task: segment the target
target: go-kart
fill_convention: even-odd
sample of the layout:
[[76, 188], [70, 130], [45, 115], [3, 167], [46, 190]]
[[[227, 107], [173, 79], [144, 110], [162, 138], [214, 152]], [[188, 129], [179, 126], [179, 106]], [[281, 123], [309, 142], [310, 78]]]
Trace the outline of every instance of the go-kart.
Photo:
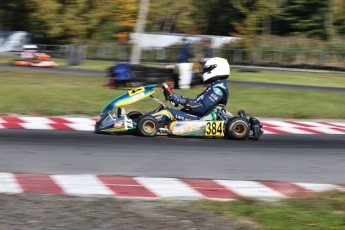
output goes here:
[[[236, 116], [234, 116], [226, 110], [224, 105], [218, 105], [206, 114], [199, 120], [179, 121], [175, 121], [165, 124], [160, 124], [152, 114], [168, 107], [165, 103], [168, 100], [166, 96], [164, 102], [153, 96], [155, 92], [156, 83], [130, 90], [109, 102], [102, 110], [99, 118], [95, 126], [95, 133], [105, 133], [109, 134], [122, 133], [134, 133], [146, 137], [153, 137], [157, 135], [182, 136], [209, 137], [223, 137], [229, 139], [240, 140], [249, 139], [258, 140], [263, 133], [262, 128], [263, 127], [259, 120], [254, 117], [248, 118], [244, 110], [240, 110]], [[157, 108], [149, 113], [143, 114], [137, 111], [132, 111], [127, 114], [124, 106], [131, 104], [149, 97], [160, 105]], [[162, 86], [165, 95], [172, 94], [172, 89], [164, 82]]]
[[33, 60], [35, 59], [31, 60], [13, 60], [11, 63], [12, 65], [19, 66], [39, 67], [56, 67], [59, 65], [53, 61]]
[[38, 67], [57, 67], [58, 65], [56, 62], [52, 61], [50, 56], [44, 53], [27, 52], [23, 52], [23, 53], [27, 53], [26, 56], [24, 55], [23, 54], [21, 59], [18, 59], [11, 61], [11, 65], [21, 66]]

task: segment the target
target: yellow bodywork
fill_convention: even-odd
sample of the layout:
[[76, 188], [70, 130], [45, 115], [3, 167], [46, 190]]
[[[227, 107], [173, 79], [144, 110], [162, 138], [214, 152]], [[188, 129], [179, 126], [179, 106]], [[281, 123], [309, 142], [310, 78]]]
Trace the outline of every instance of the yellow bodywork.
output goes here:
[[134, 103], [138, 101], [148, 97], [152, 95], [155, 91], [148, 93], [145, 94], [144, 91], [145, 91], [144, 87], [141, 87], [133, 89], [127, 92], [130, 97], [124, 100], [120, 101], [115, 104], [116, 107], [119, 107]]

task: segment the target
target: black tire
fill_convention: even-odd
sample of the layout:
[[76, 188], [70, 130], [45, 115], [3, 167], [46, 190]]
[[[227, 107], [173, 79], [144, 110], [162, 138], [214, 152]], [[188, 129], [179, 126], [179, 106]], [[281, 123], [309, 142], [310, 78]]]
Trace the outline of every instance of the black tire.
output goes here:
[[146, 137], [155, 137], [159, 129], [159, 124], [156, 118], [152, 116], [144, 116], [138, 121], [137, 130], [139, 134], [140, 135]]
[[247, 116], [246, 112], [242, 109], [240, 109], [237, 114], [238, 114], [239, 117], [246, 118]]
[[239, 140], [243, 140], [247, 138], [249, 134], [250, 130], [250, 127], [248, 122], [245, 118], [239, 117], [234, 117], [230, 118], [226, 125], [225, 133], [228, 139]]
[[130, 112], [126, 115], [136, 123], [138, 123], [139, 119], [142, 115], [143, 114], [137, 111], [132, 111]]

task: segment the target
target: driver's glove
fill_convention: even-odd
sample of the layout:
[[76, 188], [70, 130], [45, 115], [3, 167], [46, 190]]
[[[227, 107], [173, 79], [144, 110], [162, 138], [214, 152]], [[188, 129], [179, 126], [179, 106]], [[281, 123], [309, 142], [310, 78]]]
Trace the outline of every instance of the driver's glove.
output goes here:
[[166, 100], [170, 100], [170, 96], [169, 93], [164, 90], [163, 93]]
[[172, 95], [168, 95], [168, 98], [172, 103], [177, 105], [178, 104], [185, 105], [187, 101], [182, 95], [176, 94], [170, 94]]

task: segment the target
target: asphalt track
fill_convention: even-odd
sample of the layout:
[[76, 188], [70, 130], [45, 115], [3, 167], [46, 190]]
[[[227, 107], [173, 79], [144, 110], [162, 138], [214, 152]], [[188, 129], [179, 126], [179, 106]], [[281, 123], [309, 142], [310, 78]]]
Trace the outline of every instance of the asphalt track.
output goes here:
[[126, 135], [103, 135], [90, 132], [2, 129], [0, 133], [0, 169], [5, 172], [55, 174], [84, 174], [117, 175], [152, 177], [196, 178], [242, 180], [266, 180], [290, 182], [324, 183], [345, 184], [345, 135], [264, 135], [261, 141], [233, 141], [221, 139], [187, 138], [158, 137], [150, 138]]

